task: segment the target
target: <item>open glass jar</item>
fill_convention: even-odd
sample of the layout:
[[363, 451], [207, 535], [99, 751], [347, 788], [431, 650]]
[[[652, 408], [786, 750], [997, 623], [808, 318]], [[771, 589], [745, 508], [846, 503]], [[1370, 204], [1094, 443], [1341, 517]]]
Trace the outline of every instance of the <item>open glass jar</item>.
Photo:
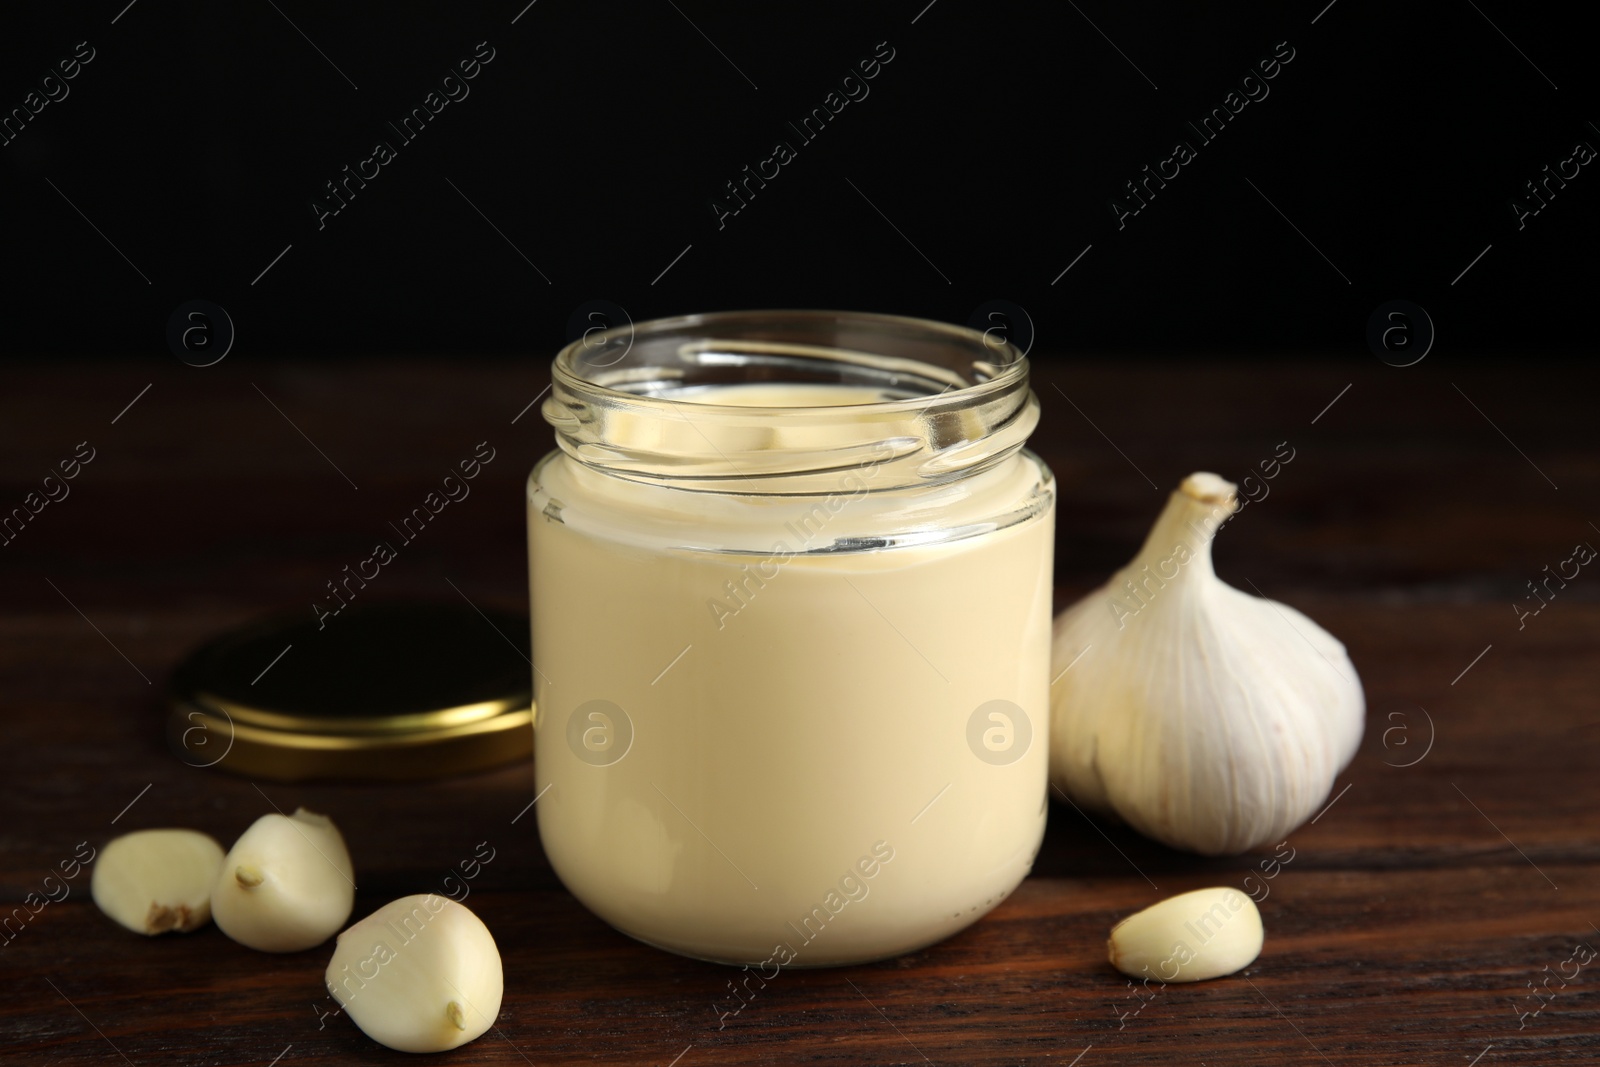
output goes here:
[[726, 963], [807, 966], [866, 962], [920, 948], [966, 927], [1006, 896], [1029, 871], [1045, 826], [1054, 480], [1024, 445], [1039, 416], [1023, 352], [966, 328], [877, 314], [775, 311], [694, 315], [594, 333], [559, 352], [544, 413], [560, 445], [534, 468], [528, 486], [538, 829], [555, 872], [581, 902], [620, 931], [673, 952]]

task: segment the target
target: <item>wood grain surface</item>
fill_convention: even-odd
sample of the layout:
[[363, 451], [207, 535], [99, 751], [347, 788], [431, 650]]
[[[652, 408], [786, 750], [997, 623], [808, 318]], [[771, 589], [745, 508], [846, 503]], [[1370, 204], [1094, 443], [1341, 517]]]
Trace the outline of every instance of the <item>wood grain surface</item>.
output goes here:
[[[0, 372], [0, 504], [11, 509], [84, 440], [95, 450], [63, 499], [49, 504], [0, 549], [1, 856], [0, 897], [13, 918], [0, 941], [0, 1059], [21, 1064], [258, 1064], [407, 1062], [334, 1016], [320, 978], [332, 947], [281, 957], [248, 952], [213, 929], [148, 941], [113, 926], [89, 901], [89, 875], [46, 882], [79, 848], [143, 826], [187, 825], [229, 841], [261, 813], [302, 804], [334, 814], [348, 838], [359, 881], [358, 915], [400, 894], [433, 890], [484, 841], [494, 850], [467, 900], [494, 932], [506, 961], [506, 1001], [495, 1029], [438, 1062], [485, 1064], [1141, 1064], [1526, 1065], [1600, 1063], [1600, 964], [1574, 965], [1580, 946], [1600, 946], [1600, 696], [1600, 574], [1585, 570], [1521, 628], [1512, 604], [1579, 542], [1600, 542], [1600, 472], [1589, 391], [1537, 366], [1454, 368], [1440, 355], [1402, 370], [1364, 356], [1340, 362], [1053, 360], [1035, 369], [1045, 416], [1034, 443], [1060, 479], [1057, 606], [1079, 597], [1132, 555], [1170, 487], [1197, 468], [1237, 477], [1287, 440], [1296, 457], [1217, 542], [1218, 574], [1301, 608], [1346, 642], [1368, 693], [1367, 737], [1321, 816], [1289, 837], [1295, 859], [1265, 879], [1270, 852], [1213, 861], [1173, 852], [1056, 801], [1034, 874], [988, 917], [952, 939], [901, 959], [857, 968], [785, 971], [719, 1029], [731, 971], [649, 949], [614, 932], [561, 889], [539, 848], [529, 766], [415, 786], [275, 785], [184, 766], [162, 743], [162, 682], [188, 649], [220, 630], [277, 610], [309, 610], [324, 585], [482, 440], [497, 450], [468, 499], [439, 517], [363, 595], [452, 599], [526, 610], [522, 482], [551, 437], [532, 402], [545, 386], [547, 359], [359, 361], [332, 366], [229, 360], [217, 365], [82, 363]], [[1166, 894], [1254, 877], [1268, 936], [1261, 958], [1240, 975], [1142, 996], [1105, 963], [1104, 938], [1114, 921]]]

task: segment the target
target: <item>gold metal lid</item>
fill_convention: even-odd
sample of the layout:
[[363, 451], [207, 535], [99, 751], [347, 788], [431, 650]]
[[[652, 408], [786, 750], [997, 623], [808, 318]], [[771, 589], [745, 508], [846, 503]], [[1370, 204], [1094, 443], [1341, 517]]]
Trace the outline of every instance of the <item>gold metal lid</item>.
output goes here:
[[194, 652], [175, 672], [169, 687], [168, 743], [183, 762], [271, 780], [415, 780], [471, 771], [531, 758], [533, 740], [528, 622], [525, 617], [479, 610], [467, 603], [380, 603], [349, 607], [320, 621], [299, 615], [279, 617], [223, 634]]

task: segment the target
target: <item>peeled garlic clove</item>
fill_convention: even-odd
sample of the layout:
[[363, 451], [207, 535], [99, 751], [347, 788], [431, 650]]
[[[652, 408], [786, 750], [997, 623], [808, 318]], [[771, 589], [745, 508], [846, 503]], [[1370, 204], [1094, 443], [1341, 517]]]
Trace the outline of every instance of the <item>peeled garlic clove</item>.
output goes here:
[[1121, 972], [1133, 978], [1152, 978], [1166, 983], [1199, 981], [1234, 973], [1255, 961], [1263, 945], [1264, 933], [1258, 909], [1249, 897], [1232, 888], [1220, 887], [1193, 891], [1168, 898], [1123, 920], [1112, 929], [1108, 942], [1109, 961]]
[[1215, 577], [1210, 541], [1237, 508], [1236, 487], [1214, 474], [1196, 473], [1173, 493], [1136, 559], [1055, 621], [1054, 660], [1058, 676], [1052, 687], [1051, 768], [1054, 783], [1077, 802], [1113, 812], [1141, 832], [1175, 847], [1213, 855], [1239, 852], [1282, 839], [1324, 803], [1336, 775], [1353, 757], [1364, 731], [1364, 695], [1343, 645], [1299, 611], [1231, 588]]
[[490, 932], [470, 909], [452, 900], [429, 894], [409, 896], [392, 902], [341, 932], [324, 978], [330, 993], [366, 1035], [389, 1048], [409, 1052], [437, 1052], [457, 1047], [485, 1033], [499, 1015], [503, 992], [502, 961]]
[[210, 895], [224, 856], [221, 846], [208, 835], [188, 829], [155, 829], [138, 831], [115, 838], [100, 850], [91, 877], [91, 896], [100, 910], [119, 924], [137, 933], [152, 935], [173, 931], [189, 932], [207, 923], [211, 916]]
[[212, 888], [211, 907], [216, 924], [233, 940], [260, 951], [291, 952], [318, 946], [339, 930], [352, 912], [355, 888], [350, 858], [342, 837], [330, 818], [299, 808], [292, 817], [274, 813], [260, 817], [237, 841], [224, 860]]

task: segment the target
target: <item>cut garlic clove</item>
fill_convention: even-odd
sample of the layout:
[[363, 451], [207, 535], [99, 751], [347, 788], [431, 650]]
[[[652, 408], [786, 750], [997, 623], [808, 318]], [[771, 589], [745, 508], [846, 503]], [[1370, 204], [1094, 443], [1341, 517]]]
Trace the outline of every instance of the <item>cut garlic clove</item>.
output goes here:
[[350, 858], [343, 839], [330, 818], [300, 808], [292, 817], [274, 813], [260, 817], [238, 840], [223, 861], [212, 888], [211, 907], [216, 924], [233, 940], [260, 951], [294, 952], [320, 945], [340, 929], [352, 912], [355, 888]]
[[1249, 965], [1260, 953], [1265, 936], [1258, 909], [1249, 897], [1233, 888], [1217, 887], [1189, 892], [1163, 900], [1123, 920], [1112, 929], [1107, 945], [1111, 964], [1127, 976], [1168, 983], [1200, 981], [1234, 973]]
[[459, 1047], [485, 1033], [498, 1016], [503, 994], [502, 962], [491, 933], [470, 909], [452, 900], [429, 894], [405, 897], [391, 903], [342, 931], [325, 975], [326, 987], [356, 1025], [374, 1041], [401, 1052], [435, 1052]]
[[211, 917], [210, 894], [223, 860], [223, 849], [213, 838], [197, 831], [184, 829], [155, 829], [138, 831], [115, 838], [100, 850], [91, 876], [91, 896], [101, 911], [125, 928], [148, 936], [174, 931], [189, 932], [205, 924]]

